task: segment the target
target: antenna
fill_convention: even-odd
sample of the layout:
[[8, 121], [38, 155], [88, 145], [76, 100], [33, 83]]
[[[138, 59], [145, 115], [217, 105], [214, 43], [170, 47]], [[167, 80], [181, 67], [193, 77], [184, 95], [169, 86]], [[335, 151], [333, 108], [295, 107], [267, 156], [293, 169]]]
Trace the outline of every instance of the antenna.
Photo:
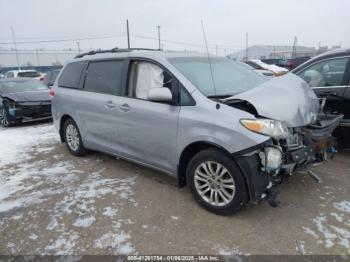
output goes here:
[[210, 56], [208, 46], [205, 32], [204, 27], [203, 21], [201, 20], [202, 29], [203, 35], [205, 42], [206, 49], [207, 51], [208, 61], [210, 66], [210, 70], [212, 82], [213, 84], [214, 93], [216, 96], [216, 88], [214, 78], [212, 67], [211, 59]]

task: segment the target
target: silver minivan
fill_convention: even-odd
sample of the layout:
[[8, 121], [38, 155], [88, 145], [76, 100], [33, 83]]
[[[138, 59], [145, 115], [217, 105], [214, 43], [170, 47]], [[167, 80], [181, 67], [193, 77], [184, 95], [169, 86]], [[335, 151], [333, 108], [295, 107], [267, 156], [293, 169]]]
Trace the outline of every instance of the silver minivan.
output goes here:
[[276, 187], [286, 176], [290, 176], [296, 170], [315, 162], [323, 161], [327, 155], [335, 152], [335, 141], [331, 135], [341, 119], [342, 115], [329, 115], [322, 113], [323, 100], [319, 100], [309, 86], [300, 78], [291, 74], [268, 80], [242, 65], [224, 57], [210, 57], [199, 53], [122, 49], [117, 48], [106, 51], [92, 51], [78, 56], [65, 64], [51, 91], [53, 120], [61, 138], [73, 155], [82, 156], [89, 150], [95, 150], [123, 158], [158, 170], [173, 176], [177, 179], [179, 187], [188, 185], [196, 201], [206, 209], [216, 214], [227, 215], [236, 212], [249, 202], [254, 204], [266, 199], [272, 206], [276, 206]]

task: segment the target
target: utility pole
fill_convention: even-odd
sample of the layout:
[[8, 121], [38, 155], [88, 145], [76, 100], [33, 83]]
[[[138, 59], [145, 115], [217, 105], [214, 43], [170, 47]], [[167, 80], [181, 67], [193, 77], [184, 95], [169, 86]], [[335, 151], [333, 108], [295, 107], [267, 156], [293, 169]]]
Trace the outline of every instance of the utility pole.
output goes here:
[[292, 53], [292, 58], [296, 57], [297, 53], [297, 36], [295, 36], [294, 39]]
[[248, 61], [248, 33], [246, 33], [246, 61]]
[[79, 55], [80, 53], [80, 42], [79, 41], [75, 42], [77, 43], [78, 53]]
[[37, 48], [35, 51], [36, 52], [37, 64], [39, 67], [40, 65], [40, 63], [38, 50]]
[[218, 54], [218, 45], [216, 45], [216, 57]]
[[160, 27], [158, 24], [157, 28], [158, 32], [158, 49], [161, 50], [161, 44], [160, 31]]
[[22, 69], [20, 67], [19, 57], [18, 53], [16, 40], [15, 35], [14, 29], [11, 27], [11, 31], [13, 42], [14, 44], [16, 57], [18, 69], [18, 70]]
[[126, 22], [127, 32], [127, 39], [128, 49], [130, 49], [130, 40], [129, 27], [129, 23], [127, 18]]

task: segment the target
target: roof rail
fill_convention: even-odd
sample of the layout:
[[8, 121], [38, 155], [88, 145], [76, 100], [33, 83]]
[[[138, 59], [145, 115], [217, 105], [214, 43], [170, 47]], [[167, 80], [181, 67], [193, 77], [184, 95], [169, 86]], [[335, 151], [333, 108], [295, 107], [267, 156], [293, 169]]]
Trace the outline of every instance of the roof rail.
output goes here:
[[103, 53], [110, 53], [127, 52], [136, 51], [140, 50], [151, 51], [162, 51], [161, 49], [157, 49], [143, 48], [121, 48], [115, 47], [115, 48], [104, 50], [92, 50], [88, 52], [76, 55], [74, 58], [81, 58], [87, 55], [93, 55]]

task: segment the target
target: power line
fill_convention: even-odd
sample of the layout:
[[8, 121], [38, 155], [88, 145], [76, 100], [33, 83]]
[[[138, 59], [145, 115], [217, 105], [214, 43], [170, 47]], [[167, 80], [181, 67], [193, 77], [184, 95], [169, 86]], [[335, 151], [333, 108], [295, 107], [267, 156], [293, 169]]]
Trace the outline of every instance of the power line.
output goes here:
[[[119, 35], [100, 37], [96, 37], [78, 38], [64, 39], [46, 40], [28, 41], [22, 41], [18, 42], [17, 40], [17, 44], [26, 44], [43, 43], [47, 43], [62, 42], [66, 42], [81, 41], [85, 40], [104, 39], [108, 39], [124, 37], [126, 35], [124, 34], [120, 35]], [[14, 42], [2, 42], [4, 43], [0, 43], [0, 45], [14, 44]]]

